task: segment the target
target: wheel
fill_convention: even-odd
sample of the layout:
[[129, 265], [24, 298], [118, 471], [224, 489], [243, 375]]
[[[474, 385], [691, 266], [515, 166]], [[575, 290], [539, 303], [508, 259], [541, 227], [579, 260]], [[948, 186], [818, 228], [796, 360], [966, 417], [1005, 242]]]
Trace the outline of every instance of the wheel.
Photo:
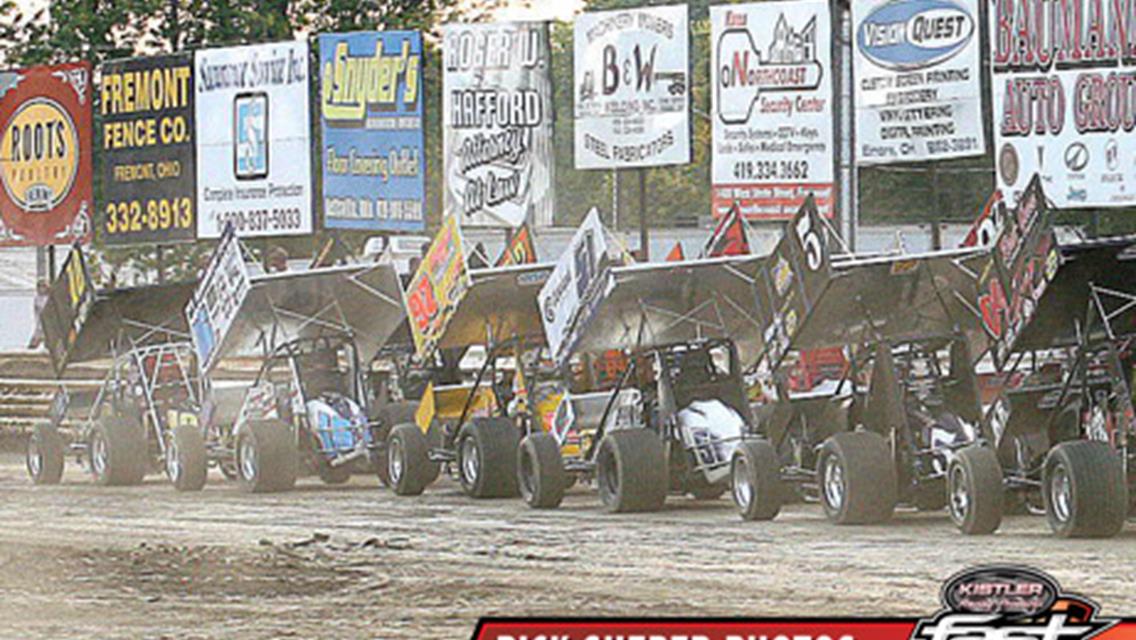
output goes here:
[[298, 472], [298, 455], [293, 431], [287, 423], [277, 420], [258, 420], [248, 422], [241, 430], [237, 439], [236, 455], [239, 485], [247, 492], [260, 493], [286, 491], [294, 486]]
[[601, 501], [609, 512], [636, 512], [661, 510], [669, 487], [667, 458], [664, 445], [659, 435], [653, 430], [642, 428], [616, 430], [606, 435], [600, 445], [596, 460], [597, 480]]
[[26, 464], [28, 472], [34, 484], [39, 485], [52, 485], [60, 483], [64, 467], [65, 445], [62, 437], [54, 426], [39, 423], [35, 428], [28, 441], [26, 455]]
[[1000, 525], [1004, 511], [1005, 500], [1002, 471], [995, 451], [990, 447], [979, 445], [970, 445], [957, 451], [948, 468], [948, 509], [952, 519], [961, 532], [968, 535], [984, 535], [993, 533]]
[[386, 444], [387, 466], [389, 473], [390, 485], [397, 495], [419, 495], [439, 474], [439, 465], [428, 458], [429, 446], [427, 439], [418, 426], [412, 423], [404, 423], [394, 427], [389, 436]]
[[821, 501], [828, 519], [838, 524], [868, 524], [884, 522], [891, 517], [897, 502], [897, 485], [896, 472], [889, 445], [885, 439], [876, 433], [860, 431], [838, 433], [827, 439], [822, 447], [818, 462], [817, 478], [820, 485]]
[[514, 424], [506, 418], [475, 419], [464, 428], [458, 439], [458, 460], [459, 478], [464, 492], [471, 497], [486, 498], [515, 497], [519, 494], [517, 465], [519, 444], [518, 431]]
[[569, 481], [569, 477], [564, 468], [559, 444], [553, 435], [542, 432], [530, 434], [522, 440], [518, 454], [518, 483], [521, 495], [529, 506], [535, 508], [555, 508], [561, 503]]
[[124, 486], [141, 484], [147, 469], [148, 443], [142, 427], [137, 421], [111, 414], [103, 417], [92, 427], [88, 442], [88, 454], [91, 471], [96, 483], [103, 486]]
[[1051, 450], [1046, 459], [1043, 472], [1043, 497], [1047, 519], [1054, 533], [1061, 537], [1105, 538], [1116, 535], [1124, 525], [1128, 509], [1128, 489], [1121, 459], [1107, 444], [1095, 441], [1071, 441], [1060, 444]]
[[733, 457], [731, 473], [733, 498], [739, 513], [745, 521], [770, 520], [777, 516], [781, 508], [784, 488], [780, 479], [780, 462], [772, 444], [764, 440], [745, 440], [740, 443]]
[[373, 461], [376, 474], [383, 486], [391, 487], [391, 482], [388, 468], [389, 458], [386, 451], [386, 446], [391, 432], [396, 425], [414, 423], [417, 406], [415, 402], [397, 402], [383, 405], [376, 412], [376, 418], [380, 424], [374, 433], [376, 450]]
[[167, 442], [165, 454], [165, 467], [167, 476], [178, 491], [200, 491], [206, 483], [208, 467], [207, 454], [203, 436], [199, 427], [189, 424], [179, 424], [173, 430]]

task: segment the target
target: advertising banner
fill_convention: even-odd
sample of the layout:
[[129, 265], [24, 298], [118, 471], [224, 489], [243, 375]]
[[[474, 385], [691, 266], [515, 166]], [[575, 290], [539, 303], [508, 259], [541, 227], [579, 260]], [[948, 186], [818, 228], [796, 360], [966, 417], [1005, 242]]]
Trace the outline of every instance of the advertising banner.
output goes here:
[[411, 332], [417, 355], [422, 356], [429, 354], [440, 337], [469, 286], [469, 276], [464, 253], [461, 232], [455, 215], [447, 216], [406, 289], [404, 295]]
[[103, 196], [100, 204], [103, 241], [109, 245], [164, 243], [193, 241], [196, 237], [193, 60], [189, 53], [173, 55], [112, 61], [102, 64], [99, 88], [102, 134], [98, 142], [103, 161]]
[[185, 311], [198, 361], [202, 371], [208, 371], [214, 362], [215, 354], [231, 328], [240, 307], [249, 292], [249, 275], [233, 225], [228, 225]]
[[423, 148], [422, 39], [419, 32], [395, 31], [320, 35], [319, 42], [321, 85], [320, 113], [324, 227], [384, 231], [420, 231], [424, 229], [425, 155]]
[[0, 195], [0, 246], [38, 246], [89, 242], [92, 234], [92, 147], [91, 68], [86, 62], [0, 72], [0, 123], [4, 124], [0, 137], [0, 180], [4, 187]]
[[62, 372], [94, 303], [95, 293], [82, 250], [77, 246], [73, 246], [57, 278], [51, 285], [47, 300], [39, 318], [46, 346], [57, 374]]
[[736, 205], [743, 216], [752, 220], [788, 220], [794, 216], [808, 195], [813, 194], [821, 216], [833, 216], [834, 146], [830, 16], [828, 3], [822, 0], [711, 6], [712, 108], [712, 214], [720, 218]]
[[443, 121], [445, 200], [444, 213], [458, 215], [462, 226], [518, 227], [527, 221], [539, 228], [552, 225], [554, 208], [554, 155], [552, 145], [553, 102], [550, 72], [551, 58], [546, 22], [509, 22], [488, 24], [450, 24], [444, 26]]
[[1136, 58], [1133, 54], [1132, 7], [1126, 2], [1092, 2], [1088, 0], [1001, 0], [988, 5], [997, 184], [1011, 204], [1022, 193], [1035, 173], [1042, 176], [1045, 192], [1057, 208], [1124, 206], [1136, 205], [1136, 148], [1130, 142], [1136, 123], [1136, 102], [1133, 93]]
[[577, 169], [608, 169], [683, 164], [690, 162], [688, 7], [684, 4], [666, 6], [579, 14], [574, 21], [575, 165]]
[[545, 334], [551, 354], [559, 363], [568, 355], [566, 347], [572, 323], [586, 299], [589, 290], [600, 274], [601, 259], [607, 251], [606, 235], [597, 210], [593, 208], [574, 235], [568, 248], [560, 257], [537, 297]]
[[852, 4], [853, 30], [854, 100], [856, 112], [856, 164], [863, 165], [943, 159], [985, 154], [979, 63], [980, 38], [978, 0], [855, 0]]
[[309, 82], [308, 44], [302, 40], [196, 51], [194, 59], [195, 71], [198, 227], [198, 238], [218, 238], [227, 223], [232, 223], [238, 236], [304, 235], [312, 232], [312, 203], [310, 161]]

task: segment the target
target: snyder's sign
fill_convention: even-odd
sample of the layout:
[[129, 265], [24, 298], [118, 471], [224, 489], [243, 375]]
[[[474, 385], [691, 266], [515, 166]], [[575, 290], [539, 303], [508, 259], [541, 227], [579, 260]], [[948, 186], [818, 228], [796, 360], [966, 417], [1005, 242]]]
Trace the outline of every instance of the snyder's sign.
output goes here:
[[423, 147], [422, 40], [419, 32], [394, 31], [320, 35], [319, 40], [321, 84], [320, 121], [323, 140], [322, 146], [324, 225], [329, 228], [404, 231], [424, 230], [425, 158]]
[[99, 88], [102, 131], [98, 141], [103, 160], [103, 194], [100, 220], [104, 242], [113, 245], [191, 241], [196, 239], [193, 63], [191, 53], [106, 62], [102, 65]]
[[90, 241], [92, 228], [91, 69], [85, 62], [41, 67], [0, 73], [0, 181], [4, 187], [0, 194], [0, 246], [38, 246]]
[[547, 24], [540, 22], [506, 22], [489, 24], [451, 24], [444, 26], [443, 113], [445, 213], [458, 215], [461, 225], [515, 228], [529, 220], [536, 226], [550, 226], [554, 209], [553, 179], [551, 58]]
[[581, 14], [574, 21], [575, 141], [575, 165], [579, 169], [635, 167], [684, 164], [690, 161], [688, 10], [685, 4]]
[[1136, 203], [1136, 148], [1130, 142], [1136, 123], [1136, 30], [1130, 2], [1098, 2], [1091, 0], [998, 0], [988, 6], [997, 183], [1012, 203], [1024, 190], [1035, 172], [1042, 176], [1047, 197], [1059, 208], [1106, 206], [1131, 206]]
[[712, 105], [712, 213], [719, 218], [735, 207], [748, 219], [791, 219], [811, 193], [822, 216], [831, 217], [833, 198], [833, 120], [831, 78], [830, 23], [828, 4], [820, 0], [711, 6]]
[[856, 115], [856, 163], [864, 165], [982, 155], [985, 151], [979, 70], [978, 0], [855, 0], [852, 5], [854, 37], [853, 54]]

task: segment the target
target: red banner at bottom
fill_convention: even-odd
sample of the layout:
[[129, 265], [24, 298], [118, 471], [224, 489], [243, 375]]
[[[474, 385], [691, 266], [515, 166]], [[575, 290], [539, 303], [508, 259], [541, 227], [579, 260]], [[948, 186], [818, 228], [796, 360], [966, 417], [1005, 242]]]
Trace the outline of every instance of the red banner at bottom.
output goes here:
[[[485, 619], [480, 622], [473, 636], [474, 640], [911, 640], [920, 620], [916, 619], [867, 620], [863, 619], [784, 620], [758, 619], [710, 619], [702, 620], [685, 618], [648, 620], [612, 619]], [[948, 640], [955, 638], [970, 640], [1006, 640], [1008, 629], [1002, 628], [923, 628], [919, 636], [928, 640]], [[1095, 636], [1094, 640], [1136, 640], [1136, 620], [1124, 620]], [[1019, 627], [1013, 630], [1012, 637], [1016, 640], [1056, 640], [1063, 635], [1043, 626], [1035, 629]]]

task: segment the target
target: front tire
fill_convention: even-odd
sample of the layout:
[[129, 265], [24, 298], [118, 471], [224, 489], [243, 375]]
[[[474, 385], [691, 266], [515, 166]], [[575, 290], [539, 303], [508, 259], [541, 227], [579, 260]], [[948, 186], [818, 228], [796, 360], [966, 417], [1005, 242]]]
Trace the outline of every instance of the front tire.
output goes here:
[[618, 429], [606, 435], [600, 445], [596, 460], [597, 480], [601, 501], [608, 512], [637, 512], [658, 511], [663, 507], [669, 485], [667, 460], [665, 447], [658, 434], [647, 428]]
[[824, 441], [818, 461], [817, 476], [820, 486], [821, 501], [828, 519], [837, 524], [846, 525], [883, 523], [891, 517], [897, 502], [897, 474], [889, 445], [884, 438], [873, 432], [860, 431], [838, 433]]
[[782, 505], [781, 498], [784, 491], [780, 477], [780, 464], [775, 450], [770, 442], [763, 440], [747, 440], [740, 443], [734, 455], [731, 468], [732, 492], [735, 504], [744, 521], [762, 521], [771, 520], [778, 515]]
[[141, 484], [147, 469], [148, 442], [142, 427], [137, 421], [128, 419], [118, 415], [107, 415], [94, 425], [88, 440], [88, 454], [91, 471], [96, 483], [101, 486], [129, 486]]
[[569, 483], [569, 477], [564, 468], [559, 442], [547, 432], [531, 433], [522, 440], [518, 454], [518, 483], [521, 495], [530, 508], [549, 509], [559, 507]]
[[64, 468], [65, 444], [62, 437], [53, 425], [38, 424], [35, 428], [28, 441], [26, 455], [26, 464], [29, 475], [35, 485], [57, 485], [61, 480]]
[[1128, 489], [1121, 459], [1107, 444], [1094, 441], [1071, 441], [1060, 444], [1051, 450], [1045, 461], [1043, 477], [1043, 495], [1047, 520], [1056, 535], [1066, 538], [1103, 538], [1115, 536], [1123, 527], [1128, 512]]
[[406, 423], [395, 426], [389, 435], [386, 446], [386, 454], [390, 485], [396, 495], [407, 496], [420, 495], [424, 490], [439, 474], [439, 465], [429, 459], [429, 445], [426, 437], [415, 423]]
[[373, 461], [376, 474], [383, 486], [388, 487], [392, 486], [389, 470], [389, 457], [386, 449], [391, 433], [396, 426], [414, 422], [417, 406], [415, 402], [398, 402], [387, 404], [379, 408], [375, 415], [380, 424], [374, 434], [376, 448]]
[[459, 477], [463, 490], [468, 496], [476, 498], [500, 498], [515, 497], [519, 494], [517, 468], [519, 441], [517, 427], [507, 418], [475, 419], [463, 429], [458, 441], [458, 461]]
[[196, 425], [188, 424], [180, 424], [174, 428], [170, 435], [165, 454], [165, 466], [167, 475], [176, 490], [184, 492], [200, 491], [206, 484], [208, 469], [207, 453], [202, 433]]
[[947, 489], [949, 511], [952, 519], [961, 532], [968, 535], [986, 535], [994, 533], [999, 527], [1003, 517], [1005, 501], [1002, 470], [996, 453], [992, 448], [979, 445], [970, 445], [958, 451], [948, 466]]
[[298, 472], [298, 456], [293, 432], [288, 424], [278, 420], [259, 420], [246, 423], [237, 440], [237, 459], [238, 481], [245, 492], [262, 493], [288, 491], [294, 486]]

